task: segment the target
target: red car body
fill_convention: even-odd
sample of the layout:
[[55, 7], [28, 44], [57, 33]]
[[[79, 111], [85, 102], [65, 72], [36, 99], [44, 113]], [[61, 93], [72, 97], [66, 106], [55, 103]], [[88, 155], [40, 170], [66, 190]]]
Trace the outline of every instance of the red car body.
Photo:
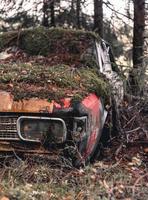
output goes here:
[[[98, 144], [103, 126], [105, 117], [103, 106], [101, 100], [94, 94], [90, 94], [86, 97], [73, 108], [70, 102], [70, 99], [62, 99], [63, 104], [62, 106], [54, 101], [53, 106], [53, 111], [49, 113], [39, 112], [34, 113], [28, 112], [23, 112], [20, 110], [16, 112], [0, 112], [0, 151], [7, 152], [14, 152], [35, 153], [50, 154], [54, 155], [57, 154], [64, 155], [68, 156], [73, 157], [73, 161], [78, 165], [87, 161], [91, 158]], [[42, 138], [35, 133], [34, 136], [30, 137], [26, 135], [24, 137], [24, 133], [20, 131], [19, 128], [23, 122], [22, 123], [21, 119], [38, 120], [44, 121], [50, 119], [62, 120], [64, 124], [66, 131], [65, 136], [62, 135], [61, 140], [54, 140]], [[27, 130], [25, 134], [30, 134], [33, 129], [29, 132]], [[72, 155], [73, 150], [76, 150], [74, 154]], [[38, 137], [38, 140], [35, 138]]]

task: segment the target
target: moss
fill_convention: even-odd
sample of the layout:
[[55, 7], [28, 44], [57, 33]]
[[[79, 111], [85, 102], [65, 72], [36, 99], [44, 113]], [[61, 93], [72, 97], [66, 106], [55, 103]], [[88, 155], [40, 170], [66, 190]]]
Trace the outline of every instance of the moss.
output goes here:
[[[68, 52], [72, 54], [80, 54], [84, 47], [89, 46], [89, 43], [91, 43], [94, 36], [90, 33], [81, 31], [76, 31], [60, 29], [53, 29], [37, 28], [39, 29], [34, 29], [25, 31], [21, 33], [19, 46], [28, 53], [32, 55], [42, 55], [46, 56], [51, 53], [63, 53]], [[88, 41], [89, 42], [82, 43], [84, 39]]]
[[82, 93], [80, 94], [74, 94], [76, 95], [72, 97], [71, 104], [74, 105], [75, 105], [83, 99], [83, 94]]
[[[0, 35], [0, 48], [2, 49], [11, 46], [16, 45], [29, 55], [32, 60], [27, 61], [30, 64], [20, 63], [20, 60], [14, 60], [14, 64], [0, 64], [0, 89], [6, 90], [12, 93], [16, 100], [34, 97], [47, 98], [50, 102], [53, 98], [57, 100], [64, 97], [69, 96], [75, 101], [79, 101], [90, 92], [94, 92], [99, 96], [103, 96], [105, 100], [109, 98], [110, 92], [108, 81], [97, 72], [97, 65], [94, 53], [94, 41], [100, 39], [93, 33], [80, 30], [72, 30], [56, 28], [47, 29], [42, 27], [33, 29], [29, 29], [17, 32], [11, 32]], [[37, 64], [33, 64], [32, 59], [34, 62], [32, 55], [42, 55], [51, 60], [50, 62], [46, 62], [41, 65]]]
[[46, 98], [50, 100], [54, 99], [58, 100], [59, 98], [71, 96], [74, 99], [81, 99], [90, 92], [93, 92], [100, 96], [104, 97], [104, 100], [108, 98], [110, 94], [110, 87], [108, 83], [105, 78], [98, 74], [98, 72], [94, 69], [87, 68], [82, 67], [78, 69], [67, 65], [45, 66], [25, 64], [16, 64], [12, 65], [8, 64], [3, 64], [5, 65], [0, 65], [0, 89], [4, 89], [11, 92], [17, 100], [27, 98], [35, 97]]
[[14, 31], [10, 31], [12, 32], [8, 32], [6, 33], [0, 34], [0, 51], [4, 50], [3, 49], [17, 44], [18, 32]]
[[[62, 49], [63, 43], [67, 46], [68, 50], [72, 52], [70, 53], [76, 54], [80, 53], [80, 47], [81, 43], [85, 40], [91, 42], [94, 38], [99, 39], [98, 36], [91, 32], [86, 32], [88, 31], [66, 29], [58, 28], [52, 28], [48, 29], [41, 27], [37, 27], [39, 28], [29, 29], [23, 30], [18, 32], [16, 31], [1, 34], [0, 37], [0, 49], [11, 46], [15, 45], [18, 46], [23, 50], [29, 54], [34, 55], [48, 55], [49, 53], [53, 53], [58, 50], [58, 48]], [[66, 49], [63, 50], [67, 51]]]

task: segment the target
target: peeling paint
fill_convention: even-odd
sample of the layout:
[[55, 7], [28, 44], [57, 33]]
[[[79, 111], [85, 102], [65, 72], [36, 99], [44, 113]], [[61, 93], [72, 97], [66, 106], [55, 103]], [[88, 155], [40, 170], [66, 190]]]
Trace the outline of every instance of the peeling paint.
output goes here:
[[13, 100], [13, 96], [8, 92], [2, 91], [0, 91], [0, 112], [42, 112], [46, 111], [50, 113], [53, 111], [53, 102], [49, 102], [45, 99], [32, 98], [28, 100], [24, 100], [16, 101]]

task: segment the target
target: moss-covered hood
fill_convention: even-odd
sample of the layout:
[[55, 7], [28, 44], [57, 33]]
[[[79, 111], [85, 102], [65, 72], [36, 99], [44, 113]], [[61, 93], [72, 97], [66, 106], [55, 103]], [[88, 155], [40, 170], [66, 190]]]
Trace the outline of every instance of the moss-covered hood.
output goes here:
[[97, 64], [93, 55], [95, 41], [97, 38], [93, 33], [89, 32], [58, 29], [49, 29], [37, 28], [39, 29], [25, 30], [21, 32], [13, 32], [0, 35], [0, 45], [1, 51], [7, 51], [11, 56], [6, 59], [0, 60], [0, 89], [3, 95], [5, 90], [6, 98], [10, 99], [14, 102], [16, 102], [13, 108], [18, 106], [18, 102], [27, 107], [25, 101], [30, 102], [35, 99], [46, 105], [47, 106], [52, 107], [51, 102], [62, 103], [61, 99], [70, 99], [70, 102], [80, 101], [90, 93], [94, 93], [98, 96], [100, 96], [107, 102], [110, 95], [110, 87], [108, 82], [98, 71]]

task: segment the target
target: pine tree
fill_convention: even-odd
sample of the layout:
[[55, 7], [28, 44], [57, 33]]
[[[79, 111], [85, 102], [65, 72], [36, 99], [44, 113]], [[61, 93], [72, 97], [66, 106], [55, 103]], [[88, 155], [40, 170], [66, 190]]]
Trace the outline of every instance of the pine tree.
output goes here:
[[130, 82], [132, 93], [135, 94], [135, 95], [140, 93], [142, 89], [140, 80], [142, 79], [143, 69], [143, 65], [144, 47], [144, 39], [145, 21], [145, 0], [133, 0], [134, 8], [134, 19], [133, 38], [133, 69], [130, 73]]
[[94, 0], [94, 29], [102, 38], [103, 36], [103, 0]]

